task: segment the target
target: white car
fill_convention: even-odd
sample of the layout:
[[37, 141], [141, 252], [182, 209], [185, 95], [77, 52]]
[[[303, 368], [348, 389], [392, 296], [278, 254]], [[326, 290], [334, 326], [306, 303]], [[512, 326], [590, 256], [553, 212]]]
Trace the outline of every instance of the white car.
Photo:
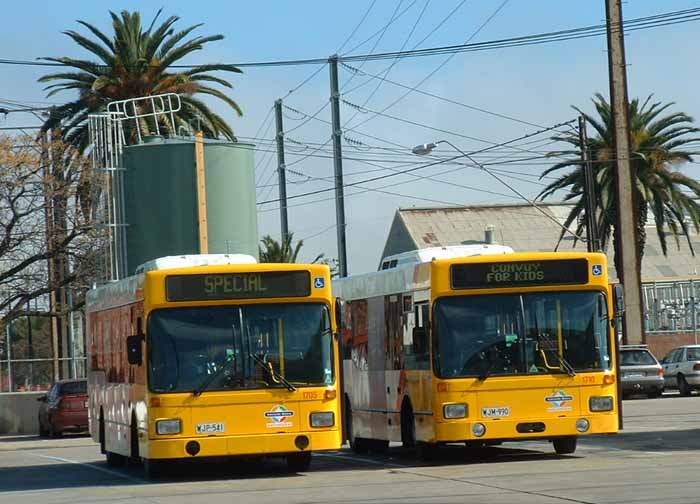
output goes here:
[[665, 386], [668, 388], [678, 388], [681, 396], [689, 396], [693, 390], [700, 390], [700, 345], [686, 345], [671, 350], [661, 362], [664, 372]]

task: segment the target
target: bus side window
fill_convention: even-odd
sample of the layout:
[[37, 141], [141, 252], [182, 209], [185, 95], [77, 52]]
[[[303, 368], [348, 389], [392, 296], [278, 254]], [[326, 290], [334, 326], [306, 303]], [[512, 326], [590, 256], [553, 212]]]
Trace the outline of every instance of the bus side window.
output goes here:
[[428, 303], [416, 303], [414, 306], [414, 326], [412, 330], [412, 343], [410, 349], [405, 349], [407, 357], [406, 364], [406, 368], [411, 369], [429, 369], [429, 307]]

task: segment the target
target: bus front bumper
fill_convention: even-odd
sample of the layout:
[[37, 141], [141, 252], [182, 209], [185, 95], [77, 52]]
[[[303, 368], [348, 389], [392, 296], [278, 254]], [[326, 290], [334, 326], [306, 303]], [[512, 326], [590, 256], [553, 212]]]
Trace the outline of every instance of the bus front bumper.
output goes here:
[[[544, 418], [539, 419], [493, 420], [481, 419], [470, 422], [461, 421], [436, 423], [435, 429], [436, 437], [435, 442], [457, 442], [479, 440], [490, 440], [547, 439], [564, 436], [617, 433], [618, 429], [618, 419], [616, 415], [610, 414], [598, 414], [578, 417]], [[576, 427], [576, 423], [579, 418], [584, 418], [588, 420], [590, 427], [586, 432], [579, 432]], [[473, 434], [472, 426], [478, 422], [485, 426], [485, 433], [479, 437]]]
[[[339, 449], [342, 443], [340, 430], [316, 431], [253, 435], [229, 436], [187, 437], [162, 439], [149, 439], [148, 447], [143, 456], [150, 459], [170, 459], [235, 456], [244, 455], [256, 456], [269, 455], [281, 455], [293, 453]], [[188, 452], [188, 445], [195, 441], [198, 445], [198, 452], [192, 456], [192, 444]]]

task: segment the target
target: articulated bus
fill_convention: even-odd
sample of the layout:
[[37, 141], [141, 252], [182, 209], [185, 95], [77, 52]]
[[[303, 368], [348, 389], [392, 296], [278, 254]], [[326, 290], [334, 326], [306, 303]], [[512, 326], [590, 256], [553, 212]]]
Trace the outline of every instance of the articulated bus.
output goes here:
[[408, 252], [385, 260], [380, 271], [334, 281], [334, 294], [344, 299], [343, 349], [345, 428], [352, 448], [358, 452], [387, 448], [389, 441], [401, 442], [427, 456], [440, 443], [464, 443], [473, 448], [502, 442], [539, 439], [551, 441], [557, 454], [574, 453], [580, 435], [618, 432], [618, 404], [615, 333], [613, 329], [613, 293], [609, 285], [605, 255], [597, 253], [514, 253], [507, 247], [495, 245], [467, 245], [457, 251], [439, 248], [416, 251], [411, 262]]
[[339, 400], [339, 359], [335, 303], [331, 293], [330, 271], [326, 265], [280, 264], [256, 264], [254, 257], [237, 255], [204, 255], [161, 258], [145, 265], [139, 274], [91, 291], [88, 296], [89, 398], [90, 433], [112, 466], [129, 460], [142, 460], [148, 477], [162, 473], [168, 460], [244, 455], [285, 456], [290, 470], [306, 470], [310, 464], [312, 451], [338, 449], [342, 443]]

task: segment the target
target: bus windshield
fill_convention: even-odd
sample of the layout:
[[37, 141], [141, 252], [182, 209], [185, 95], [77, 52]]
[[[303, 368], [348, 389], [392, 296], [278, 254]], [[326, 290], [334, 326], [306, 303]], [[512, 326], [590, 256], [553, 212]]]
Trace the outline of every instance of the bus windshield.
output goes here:
[[434, 365], [436, 374], [442, 378], [475, 377], [485, 379], [489, 376], [564, 373], [572, 375], [579, 371], [609, 370], [612, 364], [611, 355], [608, 312], [605, 296], [599, 292], [562, 292], [445, 297], [436, 301], [434, 316]]
[[328, 307], [319, 303], [286, 303], [233, 306], [175, 308], [156, 310], [149, 317], [147, 336], [148, 348], [148, 381], [152, 392], [177, 392], [244, 389], [316, 385], [328, 385], [334, 383], [332, 334]]

